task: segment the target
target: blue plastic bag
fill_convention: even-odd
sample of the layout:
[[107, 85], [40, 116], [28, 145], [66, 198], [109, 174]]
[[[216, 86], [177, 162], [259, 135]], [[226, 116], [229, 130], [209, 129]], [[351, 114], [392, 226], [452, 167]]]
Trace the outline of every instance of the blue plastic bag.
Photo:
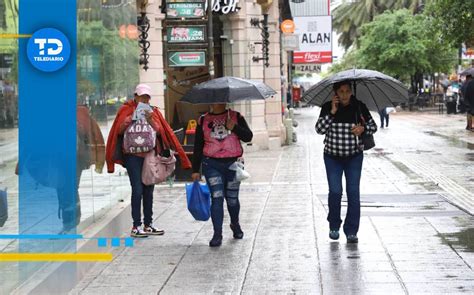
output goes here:
[[201, 221], [205, 221], [209, 220], [210, 216], [210, 206], [211, 208], [210, 199], [210, 192], [207, 184], [196, 181], [191, 184], [186, 184], [187, 203], [188, 209], [191, 214], [195, 220]]

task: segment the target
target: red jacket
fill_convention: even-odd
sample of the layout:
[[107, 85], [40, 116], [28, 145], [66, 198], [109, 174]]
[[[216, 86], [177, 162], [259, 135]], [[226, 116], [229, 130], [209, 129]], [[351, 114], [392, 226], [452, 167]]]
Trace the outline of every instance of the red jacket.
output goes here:
[[[121, 147], [117, 147], [117, 142], [120, 132], [120, 130], [127, 118], [132, 115], [137, 105], [134, 99], [124, 103], [119, 110], [109, 133], [106, 148], [106, 160], [108, 173], [114, 173], [114, 164], [119, 164], [123, 165], [123, 159], [113, 158], [117, 148], [123, 148]], [[159, 130], [164, 146], [169, 147], [178, 153], [181, 161], [181, 165], [183, 169], [191, 169], [191, 164], [182, 147], [171, 128], [161, 113], [157, 108], [153, 108], [152, 119], [152, 125]]]

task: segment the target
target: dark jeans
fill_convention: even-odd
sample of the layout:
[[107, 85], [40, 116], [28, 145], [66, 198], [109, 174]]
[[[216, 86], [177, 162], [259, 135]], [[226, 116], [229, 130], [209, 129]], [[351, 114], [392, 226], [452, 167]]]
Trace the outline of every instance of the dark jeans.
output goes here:
[[344, 173], [346, 180], [346, 190], [348, 202], [348, 205], [346, 217], [343, 228], [346, 235], [357, 234], [359, 228], [360, 218], [360, 182], [363, 159], [363, 153], [362, 153], [347, 159], [336, 159], [325, 154], [324, 159], [329, 187], [328, 203], [329, 205], [329, 213], [327, 218], [331, 230], [338, 230], [342, 222], [341, 217], [342, 179], [342, 174]]
[[77, 167], [76, 172], [76, 177], [75, 196], [69, 197], [64, 187], [57, 188], [57, 193], [59, 209], [59, 216], [62, 220], [64, 230], [70, 230], [75, 228], [80, 223], [81, 215], [81, 205], [78, 190], [82, 173], [82, 168]]
[[131, 204], [133, 224], [134, 227], [138, 227], [142, 224], [141, 219], [141, 203], [143, 199], [144, 224], [147, 226], [152, 224], [152, 218], [153, 212], [152, 208], [153, 204], [153, 197], [154, 185], [150, 185], [148, 186], [143, 184], [141, 179], [142, 177], [142, 169], [144, 161], [144, 158], [132, 155], [124, 155], [124, 163], [127, 170], [131, 185], [132, 189], [132, 197]]
[[225, 198], [232, 225], [239, 223], [240, 202], [238, 198], [240, 186], [240, 182], [235, 181], [235, 171], [227, 169], [235, 162], [232, 160], [223, 162], [209, 157], [204, 157], [202, 164], [202, 171], [211, 193], [211, 216], [214, 230], [217, 234], [222, 232], [224, 210], [223, 207], [224, 198]]
[[389, 123], [389, 115], [386, 111], [386, 109], [384, 109], [380, 111], [379, 114], [381, 122], [381, 128], [384, 128], [384, 120], [386, 123], [386, 127], [388, 127]]

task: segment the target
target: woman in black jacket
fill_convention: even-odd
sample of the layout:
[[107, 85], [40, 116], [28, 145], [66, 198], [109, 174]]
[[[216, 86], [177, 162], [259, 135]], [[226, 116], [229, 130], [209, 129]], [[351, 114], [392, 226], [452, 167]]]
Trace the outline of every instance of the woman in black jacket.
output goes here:
[[316, 124], [316, 130], [318, 134], [325, 135], [324, 144], [324, 158], [329, 188], [328, 202], [329, 208], [328, 220], [330, 230], [329, 237], [334, 240], [339, 239], [339, 229], [342, 222], [340, 214], [342, 193], [342, 174], [344, 173], [346, 180], [346, 190], [348, 202], [348, 207], [343, 229], [349, 243], [358, 243], [357, 233], [360, 221], [360, 182], [362, 167], [364, 146], [361, 139], [362, 134], [372, 134], [377, 131], [377, 127], [367, 107], [353, 96], [350, 81], [344, 81], [333, 84], [333, 89], [335, 93], [331, 101], [323, 104], [320, 116]]

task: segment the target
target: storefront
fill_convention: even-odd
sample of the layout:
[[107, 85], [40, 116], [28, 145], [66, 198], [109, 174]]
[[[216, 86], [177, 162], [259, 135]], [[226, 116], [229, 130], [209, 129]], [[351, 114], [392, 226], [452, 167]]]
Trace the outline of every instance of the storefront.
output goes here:
[[[212, 24], [213, 30], [213, 49], [214, 77], [235, 76], [251, 79], [262, 80], [278, 92], [277, 96], [264, 102], [244, 102], [230, 106], [242, 113], [247, 119], [255, 134], [253, 144], [264, 149], [269, 148], [269, 140], [278, 141], [278, 146], [282, 142], [284, 135], [282, 124], [281, 94], [283, 74], [281, 65], [280, 52], [279, 13], [278, 3], [270, 0], [264, 1], [219, 1], [215, 0], [211, 3], [213, 10]], [[186, 128], [189, 120], [196, 119], [209, 108], [205, 105], [195, 106], [179, 102], [180, 99], [194, 84], [209, 80], [212, 76], [209, 72], [209, 54], [207, 30], [208, 22], [205, 14], [201, 9], [207, 5], [201, 1], [194, 1], [168, 0], [161, 3], [165, 5], [162, 27], [164, 85], [163, 86], [163, 104], [166, 116], [175, 129]], [[259, 60], [262, 56], [262, 36], [263, 14], [268, 14], [269, 42], [269, 51], [268, 67], [263, 60]], [[187, 61], [186, 57], [193, 56], [198, 60], [201, 53], [204, 59], [192, 65], [182, 61]], [[252, 24], [251, 19], [257, 20], [258, 26]], [[146, 11], [153, 11], [153, 7], [149, 7]], [[196, 16], [193, 11], [203, 13]]]
[[[77, 138], [78, 142], [77, 155], [78, 204], [75, 214], [78, 223], [76, 232], [80, 232], [99, 219], [123, 199], [128, 199], [130, 190], [129, 180], [124, 168], [118, 166], [114, 174], [108, 174], [103, 162], [105, 146], [101, 138], [105, 141], [118, 108], [128, 98], [133, 97], [133, 91], [140, 79], [138, 35], [137, 26], [137, 0], [77, 0], [77, 106], [78, 127]], [[18, 0], [0, 0], [0, 32], [3, 36], [0, 40], [0, 191], [7, 194], [9, 217], [0, 229], [0, 234], [19, 234], [18, 193], [18, 177], [15, 173], [15, 167], [18, 160], [18, 72], [17, 67], [18, 39], [12, 35], [18, 34]], [[20, 269], [17, 263], [2, 263], [0, 282], [3, 292], [9, 293], [27, 278], [43, 264], [39, 263]], [[63, 233], [66, 229], [67, 213], [62, 212], [59, 219], [57, 210], [55, 214], [45, 213], [51, 233]], [[60, 207], [60, 191], [46, 186], [39, 175], [31, 175], [40, 191], [56, 196]], [[19, 252], [17, 240], [0, 239], [0, 252]], [[93, 128], [96, 123], [99, 130]]]

